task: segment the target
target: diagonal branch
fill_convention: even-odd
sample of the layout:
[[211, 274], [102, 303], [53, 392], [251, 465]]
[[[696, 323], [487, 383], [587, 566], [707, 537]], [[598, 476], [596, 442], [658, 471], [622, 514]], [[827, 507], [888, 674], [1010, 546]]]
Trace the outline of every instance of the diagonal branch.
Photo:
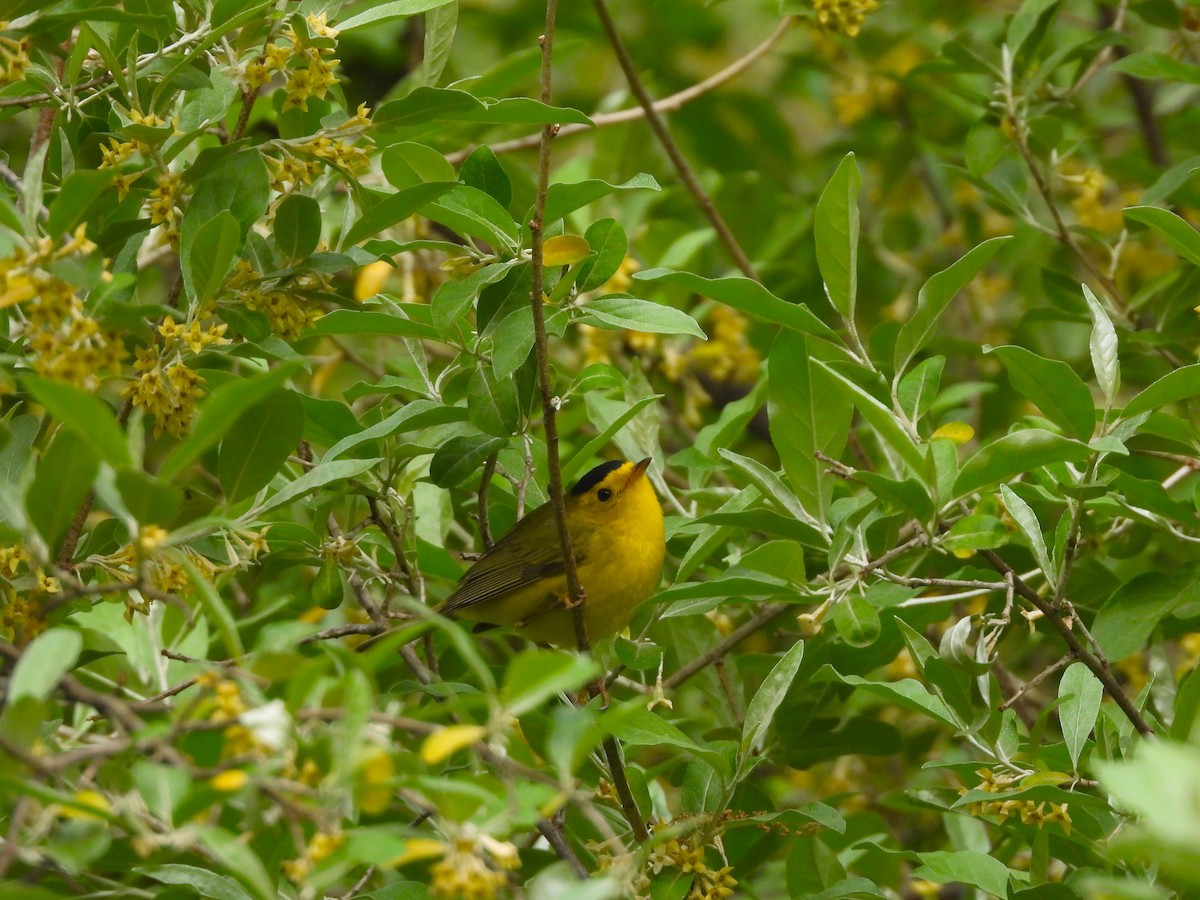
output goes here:
[[649, 124], [684, 184], [692, 195], [701, 212], [709, 221], [737, 267], [745, 276], [756, 281], [760, 280], [752, 264], [712, 200], [699, 182], [698, 178], [676, 143], [638, 74], [636, 66], [621, 38], [603, 0], [593, 0], [593, 5], [631, 90], [639, 102]]

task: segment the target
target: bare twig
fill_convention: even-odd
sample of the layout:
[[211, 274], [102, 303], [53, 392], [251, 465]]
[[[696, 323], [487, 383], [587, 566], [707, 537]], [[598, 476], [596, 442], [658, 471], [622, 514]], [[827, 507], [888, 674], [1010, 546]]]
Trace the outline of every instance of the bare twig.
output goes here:
[[[796, 21], [793, 16], [782, 19], [770, 36], [746, 54], [711, 76], [686, 89], [653, 102], [652, 108], [660, 113], [676, 111], [688, 103], [714, 90], [743, 72], [769, 53], [791, 29]], [[590, 116], [592, 125], [571, 123], [562, 126], [557, 135], [557, 139], [593, 131], [594, 129], [641, 120], [647, 113], [642, 106], [632, 108], [608, 113], [597, 113]], [[512, 140], [492, 143], [487, 146], [495, 153], [500, 154], [536, 148], [540, 141], [540, 133]], [[447, 160], [457, 166], [470, 155], [474, 147], [447, 154]]]
[[748, 637], [795, 607], [791, 604], [779, 603], [764, 607], [757, 614], [737, 628], [727, 637], [704, 654], [687, 663], [663, 681], [663, 689], [668, 690], [678, 686], [700, 671], [722, 658]]
[[670, 160], [680, 178], [691, 193], [701, 212], [709, 221], [737, 267], [745, 276], [756, 281], [760, 280], [757, 272], [710, 197], [700, 184], [697, 177], [676, 143], [638, 74], [636, 65], [627, 50], [610, 15], [604, 0], [593, 0], [593, 6], [631, 90], [644, 111], [647, 121]]
[[327, 629], [307, 636], [300, 640], [298, 644], [302, 645], [324, 641], [352, 635], [365, 635], [372, 636], [380, 634], [386, 630], [386, 626], [381, 626], [375, 623], [352, 623]]
[[1026, 693], [1034, 688], [1044, 680], [1067, 666], [1077, 658], [1075, 652], [1070, 652], [1041, 671], [1024, 683], [1018, 686], [1013, 694], [997, 708], [1001, 711], [1006, 710], [1018, 702]]
[[571, 847], [558, 823], [551, 819], [545, 818], [538, 820], [537, 827], [539, 831], [555, 851], [558, 856], [567, 863], [581, 880], [586, 880], [589, 876], [588, 870]]
[[[530, 223], [532, 288], [530, 300], [533, 314], [536, 356], [547, 448], [548, 489], [564, 564], [569, 596], [567, 601], [573, 612], [576, 640], [579, 651], [590, 652], [590, 645], [583, 616], [586, 597], [578, 576], [577, 563], [567, 522], [559, 453], [557, 425], [557, 401], [553, 394], [550, 376], [548, 343], [542, 297], [544, 278], [543, 249], [544, 240], [543, 229], [549, 178], [551, 144], [558, 130], [558, 125], [547, 124], [542, 127], [539, 149], [537, 185], [533, 218]], [[545, 31], [540, 40], [542, 51], [541, 80], [541, 101], [549, 106], [552, 100], [552, 58], [557, 0], [547, 0]]]
[[978, 551], [993, 567], [1007, 577], [1011, 576], [1016, 592], [1042, 612], [1044, 616], [1058, 632], [1074, 656], [1092, 671], [1138, 732], [1146, 736], [1153, 736], [1154, 732], [1128, 695], [1113, 675], [1107, 659], [1102, 654], [1090, 652], [1079, 639], [1058, 608], [1031, 587], [993, 551], [985, 549]]

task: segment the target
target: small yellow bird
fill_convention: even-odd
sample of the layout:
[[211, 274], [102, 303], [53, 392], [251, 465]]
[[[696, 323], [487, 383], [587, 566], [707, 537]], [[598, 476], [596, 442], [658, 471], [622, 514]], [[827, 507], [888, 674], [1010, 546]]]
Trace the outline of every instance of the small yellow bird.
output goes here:
[[[607, 638], [626, 627], [636, 607], [650, 596], [659, 584], [665, 553], [664, 517], [656, 495], [645, 473], [651, 461], [648, 457], [636, 463], [620, 460], [601, 463], [582, 477], [564, 499], [580, 583], [585, 591], [584, 620], [591, 641]], [[548, 502], [525, 516], [463, 575], [454, 593], [436, 608], [439, 613], [478, 622], [475, 632], [503, 625], [532, 640], [570, 648], [576, 645], [572, 610], [567, 605], [569, 593], [552, 506]]]

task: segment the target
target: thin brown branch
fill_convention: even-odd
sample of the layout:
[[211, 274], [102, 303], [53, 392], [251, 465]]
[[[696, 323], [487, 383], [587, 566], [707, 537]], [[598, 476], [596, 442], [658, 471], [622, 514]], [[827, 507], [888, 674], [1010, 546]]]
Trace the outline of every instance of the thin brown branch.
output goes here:
[[624, 44], [603, 0], [593, 0], [593, 6], [631, 90], [645, 113], [647, 121], [680, 178], [688, 189], [703, 215], [707, 218], [738, 269], [747, 277], [756, 281], [760, 280], [752, 264], [712, 200], [703, 187], [673, 138], [662, 117], [654, 107], [654, 102], [641, 80], [634, 62]]
[[3, 880], [9, 868], [16, 857], [20, 846], [18, 839], [21, 830], [24, 826], [24, 820], [26, 813], [30, 810], [33, 801], [29, 796], [23, 795], [18, 798], [13, 806], [9, 819], [9, 826], [4, 839], [4, 843], [0, 850], [0, 880]]
[[298, 644], [302, 645], [335, 639], [351, 635], [365, 635], [372, 636], [380, 634], [387, 630], [387, 626], [381, 626], [375, 623], [354, 623], [333, 627], [307, 636], [300, 640]]
[[1060, 610], [1021, 579], [1019, 575], [993, 551], [985, 549], [978, 551], [995, 569], [1011, 579], [1017, 593], [1043, 613], [1077, 659], [1085, 664], [1101, 682], [1107, 691], [1138, 732], [1146, 736], [1153, 736], [1154, 732], [1121, 685], [1116, 681], [1107, 659], [1103, 654], [1090, 652], [1079, 639], [1069, 623], [1062, 617]]
[[[559, 453], [559, 441], [557, 429], [557, 400], [553, 394], [551, 382], [548, 343], [543, 305], [544, 266], [543, 259], [543, 223], [548, 193], [551, 145], [558, 129], [557, 125], [547, 124], [542, 128], [539, 146], [537, 184], [533, 217], [530, 223], [532, 284], [530, 300], [533, 313], [537, 367], [547, 448], [548, 490], [565, 568], [568, 591], [567, 603], [573, 611], [576, 641], [579, 651], [587, 654], [591, 649], [583, 617], [586, 597], [578, 576], [577, 563], [567, 522]], [[540, 39], [542, 51], [541, 78], [541, 101], [548, 105], [552, 102], [552, 58], [557, 0], [547, 0], [545, 32]]]
[[537, 827], [539, 831], [555, 851], [559, 858], [565, 861], [581, 880], [587, 880], [589, 876], [589, 871], [579, 858], [571, 847], [558, 823], [551, 819], [538, 819]]
[[687, 663], [663, 681], [664, 691], [678, 686], [700, 671], [722, 658], [748, 637], [795, 607], [791, 604], [779, 603], [766, 606], [750, 619], [737, 628], [727, 637], [704, 654]]
[[610, 735], [604, 739], [603, 747], [614, 786], [616, 790], [623, 814], [630, 825], [635, 839], [639, 844], [649, 840], [649, 833], [639, 810], [628, 781], [619, 744], [615, 738]]
[[1031, 690], [1047, 678], [1061, 670], [1077, 659], [1075, 652], [1070, 652], [1041, 671], [1024, 683], [1016, 686], [1011, 694], [997, 709], [1003, 711], [1015, 705]]
[[[793, 16], [782, 19], [770, 36], [746, 54], [711, 76], [683, 90], [653, 102], [652, 107], [656, 112], [663, 113], [676, 111], [696, 99], [709, 93], [748, 69], [770, 52], [791, 29], [797, 21]], [[590, 116], [591, 124], [570, 123], [562, 126], [557, 133], [557, 139], [593, 131], [597, 129], [639, 120], [646, 116], [646, 110], [641, 106], [608, 113], [595, 113]], [[533, 149], [539, 146], [541, 134], [532, 134], [521, 138], [488, 144], [489, 148], [497, 154]], [[471, 154], [474, 146], [447, 155], [445, 159], [457, 166]]]

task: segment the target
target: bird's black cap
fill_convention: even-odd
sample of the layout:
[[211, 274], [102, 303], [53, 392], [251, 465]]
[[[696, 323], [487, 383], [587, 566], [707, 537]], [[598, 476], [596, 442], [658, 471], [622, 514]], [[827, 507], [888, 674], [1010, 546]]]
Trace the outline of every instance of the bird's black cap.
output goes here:
[[571, 490], [572, 496], [577, 496], [585, 493], [598, 484], [610, 473], [625, 464], [625, 460], [612, 460], [600, 464], [581, 477]]

